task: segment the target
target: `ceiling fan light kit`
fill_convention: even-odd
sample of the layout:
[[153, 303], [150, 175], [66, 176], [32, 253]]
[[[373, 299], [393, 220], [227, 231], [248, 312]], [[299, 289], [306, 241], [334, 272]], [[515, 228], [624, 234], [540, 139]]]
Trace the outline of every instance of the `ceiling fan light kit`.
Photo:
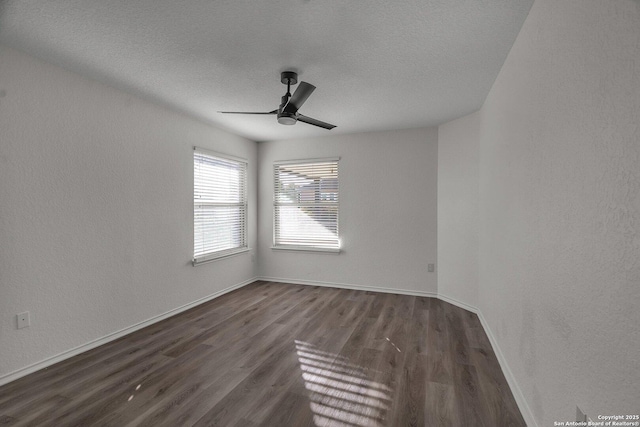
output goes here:
[[294, 125], [297, 121], [297, 119], [296, 118], [289, 115], [280, 115], [282, 116], [278, 117], [278, 123], [285, 125]]
[[314, 90], [316, 87], [306, 82], [302, 81], [293, 94], [290, 93], [290, 86], [298, 83], [298, 77], [296, 72], [290, 71], [283, 71], [281, 74], [281, 82], [287, 86], [287, 92], [282, 98], [278, 109], [268, 112], [240, 112], [220, 111], [220, 113], [231, 114], [248, 114], [271, 115], [277, 115], [277, 122], [284, 125], [293, 125], [298, 121], [309, 124], [329, 130], [335, 128], [336, 126], [313, 118], [302, 115], [298, 111]]

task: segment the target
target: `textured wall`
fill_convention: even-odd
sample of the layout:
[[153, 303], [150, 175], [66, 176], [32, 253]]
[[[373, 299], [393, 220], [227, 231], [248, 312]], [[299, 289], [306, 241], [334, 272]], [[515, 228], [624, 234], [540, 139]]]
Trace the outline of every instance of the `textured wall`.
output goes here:
[[477, 112], [442, 125], [438, 129], [438, 294], [476, 308], [478, 301], [478, 216], [479, 202], [478, 198], [479, 146], [478, 135], [481, 115]]
[[640, 309], [640, 104], [640, 3], [635, 0], [537, 0], [533, 7], [479, 115], [480, 125], [467, 118], [452, 127], [464, 125], [477, 130], [479, 145], [479, 305], [540, 427], [575, 418], [576, 404], [594, 419], [601, 414], [637, 414], [640, 409]]
[[[193, 268], [189, 263], [192, 253], [192, 146], [197, 145], [249, 159], [250, 246], [256, 245], [256, 144], [180, 115], [144, 102], [125, 94], [0, 46], [0, 376], [163, 313], [254, 277], [254, 270], [250, 254], [240, 255]], [[30, 328], [16, 330], [15, 313], [30, 311], [32, 324]]]
[[[437, 274], [427, 272], [427, 263], [435, 263], [437, 247], [436, 235], [437, 150], [437, 128], [331, 136], [309, 139], [265, 142], [259, 144], [259, 247], [259, 275], [303, 281], [316, 281], [424, 292], [436, 292]], [[339, 228], [344, 251], [338, 255], [272, 250], [273, 222], [273, 162], [279, 160], [330, 157], [339, 156], [340, 204]]]

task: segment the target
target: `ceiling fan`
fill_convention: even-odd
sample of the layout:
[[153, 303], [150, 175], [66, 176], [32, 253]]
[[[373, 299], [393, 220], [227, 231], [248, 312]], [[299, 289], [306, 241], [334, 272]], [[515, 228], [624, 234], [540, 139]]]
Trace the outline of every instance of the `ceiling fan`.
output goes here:
[[287, 86], [287, 92], [281, 99], [281, 103], [278, 109], [268, 112], [242, 112], [220, 111], [218, 113], [231, 114], [247, 114], [270, 115], [277, 115], [278, 123], [285, 125], [293, 125], [298, 121], [330, 130], [337, 126], [297, 113], [300, 108], [315, 89], [316, 87], [302, 80], [292, 96], [290, 90], [291, 85], [297, 84], [298, 80], [297, 73], [292, 71], [285, 71], [281, 73], [281, 82]]

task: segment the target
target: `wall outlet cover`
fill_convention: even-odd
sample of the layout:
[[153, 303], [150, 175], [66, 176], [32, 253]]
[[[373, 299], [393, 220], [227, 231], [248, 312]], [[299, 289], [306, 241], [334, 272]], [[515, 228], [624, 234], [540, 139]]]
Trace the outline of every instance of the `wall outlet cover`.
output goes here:
[[29, 312], [25, 312], [17, 314], [17, 328], [20, 329], [30, 326], [30, 319]]

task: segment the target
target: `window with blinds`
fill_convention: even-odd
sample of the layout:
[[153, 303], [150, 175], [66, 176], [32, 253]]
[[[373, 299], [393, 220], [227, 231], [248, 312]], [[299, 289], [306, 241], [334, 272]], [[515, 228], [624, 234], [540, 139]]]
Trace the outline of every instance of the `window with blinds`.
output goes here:
[[194, 155], [194, 246], [193, 265], [247, 250], [247, 192], [246, 187], [247, 165], [246, 161], [195, 148]]
[[333, 159], [305, 160], [286, 162], [278, 162], [274, 164], [274, 249], [289, 249], [339, 251], [340, 245], [338, 230], [339, 196], [338, 173], [338, 158]]

